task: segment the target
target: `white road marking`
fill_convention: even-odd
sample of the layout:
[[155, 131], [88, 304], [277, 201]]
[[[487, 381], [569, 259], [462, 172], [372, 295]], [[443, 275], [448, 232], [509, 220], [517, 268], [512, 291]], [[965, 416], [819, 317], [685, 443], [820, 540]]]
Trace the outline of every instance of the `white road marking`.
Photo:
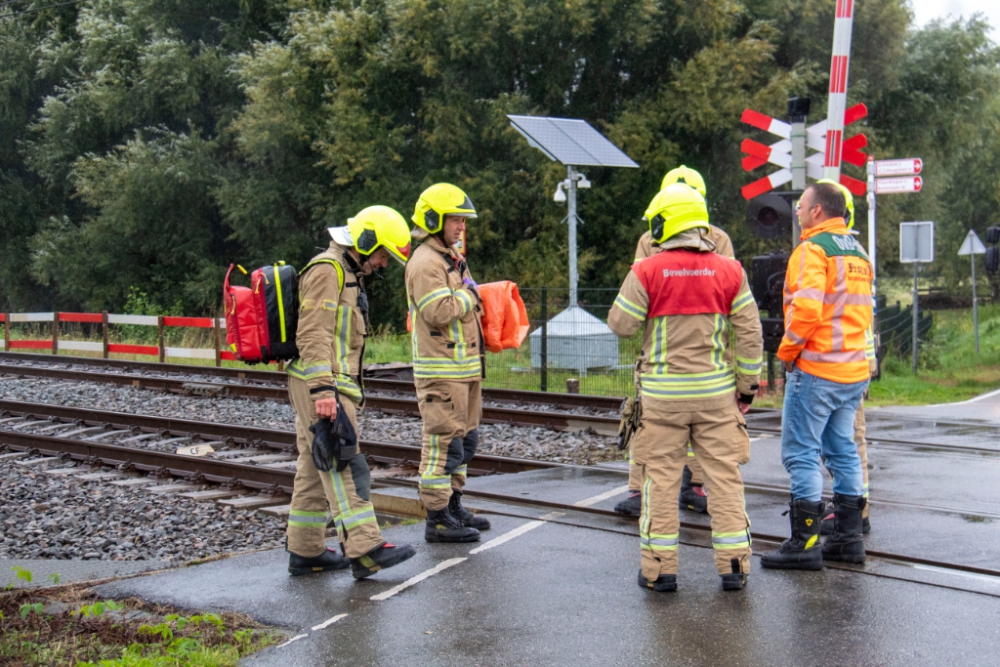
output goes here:
[[306, 634], [301, 634], [294, 637], [290, 639], [284, 643], [275, 648], [281, 648], [286, 646], [300, 639], [307, 637], [309, 633], [304, 633]]
[[965, 401], [949, 403], [935, 404], [921, 406], [925, 408], [940, 407], [947, 407], [965, 405], [971, 404], [982, 400], [991, 398], [1000, 394], [1000, 389], [999, 389], [974, 397]]
[[470, 551], [469, 554], [474, 555], [500, 545], [534, 529], [543, 525], [549, 521], [561, 517], [565, 513], [557, 512], [552, 512], [541, 517], [540, 520], [531, 521], [520, 526], [519, 527], [493, 539]]
[[574, 506], [583, 507], [589, 507], [605, 500], [625, 493], [629, 491], [628, 485], [622, 486], [606, 492], [574, 503]]
[[369, 599], [375, 601], [385, 600], [406, 589], [448, 568], [464, 562], [468, 558], [455, 558], [444, 561], [434, 567], [419, 574], [385, 592], [373, 596]]
[[344, 618], [348, 616], [348, 614], [344, 613], [333, 617], [322, 623], [312, 627], [312, 631], [317, 631], [323, 629]]

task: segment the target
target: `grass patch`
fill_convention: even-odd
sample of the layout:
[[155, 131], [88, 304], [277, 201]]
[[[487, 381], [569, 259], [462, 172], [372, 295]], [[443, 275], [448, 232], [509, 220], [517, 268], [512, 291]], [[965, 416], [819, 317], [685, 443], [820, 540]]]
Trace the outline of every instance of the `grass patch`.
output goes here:
[[11, 591], [0, 597], [0, 664], [18, 667], [73, 665], [80, 667], [163, 667], [181, 665], [204, 667], [234, 667], [241, 658], [282, 640], [284, 635], [255, 623], [248, 617], [236, 614], [186, 614], [168, 606], [152, 605], [133, 597], [122, 601], [101, 600], [83, 584], [51, 589]]

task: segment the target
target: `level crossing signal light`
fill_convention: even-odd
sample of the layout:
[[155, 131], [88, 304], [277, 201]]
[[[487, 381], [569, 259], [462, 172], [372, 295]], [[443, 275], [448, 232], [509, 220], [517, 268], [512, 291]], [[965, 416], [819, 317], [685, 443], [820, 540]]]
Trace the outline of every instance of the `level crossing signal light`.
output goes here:
[[773, 353], [777, 351], [784, 333], [784, 325], [782, 313], [783, 305], [783, 285], [789, 256], [787, 252], [779, 250], [767, 255], [754, 257], [752, 261], [753, 280], [751, 289], [759, 309], [768, 312], [770, 317], [761, 317], [765, 351]]
[[768, 193], [754, 198], [748, 203], [747, 214], [747, 221], [753, 234], [759, 238], [770, 239], [787, 239], [791, 235], [794, 216], [794, 207], [803, 192], [793, 190]]
[[986, 249], [984, 260], [986, 270], [991, 273], [997, 273], [1000, 269], [1000, 250], [997, 246], [1000, 241], [1000, 225], [995, 225], [987, 228], [985, 238], [987, 243], [992, 245]]

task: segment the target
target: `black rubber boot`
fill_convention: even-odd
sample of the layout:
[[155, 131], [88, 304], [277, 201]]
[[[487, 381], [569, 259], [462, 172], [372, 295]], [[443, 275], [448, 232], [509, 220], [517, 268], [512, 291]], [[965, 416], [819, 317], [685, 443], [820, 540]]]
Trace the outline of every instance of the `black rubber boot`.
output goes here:
[[314, 557], [304, 557], [289, 551], [289, 558], [288, 571], [292, 576], [296, 576], [323, 571], [344, 569], [350, 566], [350, 562], [337, 551], [328, 548], [321, 554]]
[[722, 589], [725, 591], [736, 591], [743, 590], [749, 577], [741, 571], [740, 560], [733, 558], [731, 561], [732, 573], [729, 573], [720, 575], [722, 583]]
[[437, 511], [427, 511], [425, 538], [426, 542], [448, 542], [453, 543], [474, 542], [480, 539], [479, 530], [465, 526], [451, 514], [447, 506]]
[[[832, 503], [829, 503], [827, 511], [827, 515], [823, 518], [821, 530], [821, 535], [826, 536], [833, 534], [834, 530], [834, 519], [835, 515]], [[862, 522], [861, 531], [864, 536], [870, 533], [871, 529], [870, 517], [864, 517], [863, 515]]]
[[415, 549], [409, 545], [394, 545], [386, 542], [360, 557], [350, 559], [353, 577], [357, 579], [363, 579], [381, 570], [389, 568], [409, 559], [415, 555]]
[[641, 491], [630, 491], [627, 498], [617, 503], [613, 508], [614, 512], [631, 516], [641, 516]]
[[826, 560], [840, 561], [852, 563], [863, 563], [866, 557], [862, 536], [862, 524], [861, 515], [867, 500], [862, 496], [848, 496], [835, 494], [833, 498], [834, 512], [834, 530], [831, 536], [826, 539], [822, 547], [822, 557]]
[[659, 592], [673, 592], [677, 590], [677, 582], [676, 575], [660, 575], [654, 580], [649, 580], [645, 578], [640, 568], [638, 576], [638, 583], [641, 588], [648, 589]]
[[452, 516], [459, 520], [463, 526], [481, 531], [485, 531], [491, 529], [491, 524], [487, 519], [477, 516], [467, 509], [461, 504], [462, 492], [458, 490], [454, 490], [449, 501], [448, 509]]
[[708, 513], [707, 500], [707, 496], [701, 484], [695, 484], [691, 483], [692, 473], [686, 465], [683, 472], [682, 483], [678, 498], [679, 508], [704, 513]]
[[822, 501], [814, 502], [799, 498], [790, 503], [791, 538], [783, 542], [778, 551], [762, 555], [762, 565], [766, 568], [786, 569], [819, 570], [823, 568], [823, 556], [819, 539], [820, 526], [824, 505]]

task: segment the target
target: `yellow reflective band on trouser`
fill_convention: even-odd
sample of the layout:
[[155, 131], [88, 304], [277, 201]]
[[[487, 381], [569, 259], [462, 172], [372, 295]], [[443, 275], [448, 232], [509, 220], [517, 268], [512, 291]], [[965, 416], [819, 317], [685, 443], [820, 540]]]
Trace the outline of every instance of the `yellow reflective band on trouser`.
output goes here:
[[748, 530], [731, 533], [720, 533], [712, 532], [712, 538], [713, 548], [722, 550], [741, 549], [749, 549], [751, 544], [751, 538]]
[[679, 534], [672, 534], [668, 535], [644, 533], [640, 533], [640, 545], [642, 549], [646, 549], [654, 551], [670, 551], [677, 550], [679, 542]]
[[737, 356], [736, 359], [738, 369], [743, 372], [748, 373], [752, 373], [760, 371], [762, 367], [762, 357], [752, 358], [748, 358]]
[[436, 475], [432, 473], [438, 467], [441, 458], [440, 435], [435, 435], [430, 435], [428, 444], [429, 448], [428, 463], [425, 472], [421, 474], [419, 484], [421, 488], [430, 489], [436, 489], [449, 488], [451, 484], [451, 475]]
[[286, 370], [289, 375], [305, 381], [332, 374], [331, 363], [326, 360], [321, 360], [304, 362], [300, 359], [296, 359], [287, 366]]
[[619, 294], [616, 298], [614, 304], [616, 306], [624, 312], [638, 320], [643, 321], [646, 319], [647, 310], [628, 300], [623, 295]]
[[691, 443], [688, 443], [687, 448], [687, 456], [690, 457], [695, 457], [695, 454], [693, 450]]
[[450, 296], [452, 292], [450, 288], [445, 287], [433, 291], [425, 295], [420, 301], [415, 303], [417, 310], [423, 310], [428, 305], [434, 301]]
[[695, 399], [712, 397], [735, 391], [736, 384], [734, 372], [730, 369], [693, 374], [661, 374], [643, 373], [640, 378], [642, 394], [651, 398], [674, 399]]
[[349, 512], [337, 518], [338, 526], [348, 531], [365, 523], [376, 522], [376, 516], [373, 506], [368, 508], [361, 509]]
[[325, 530], [328, 520], [328, 512], [315, 512], [294, 510], [290, 510], [288, 522], [288, 526]]

